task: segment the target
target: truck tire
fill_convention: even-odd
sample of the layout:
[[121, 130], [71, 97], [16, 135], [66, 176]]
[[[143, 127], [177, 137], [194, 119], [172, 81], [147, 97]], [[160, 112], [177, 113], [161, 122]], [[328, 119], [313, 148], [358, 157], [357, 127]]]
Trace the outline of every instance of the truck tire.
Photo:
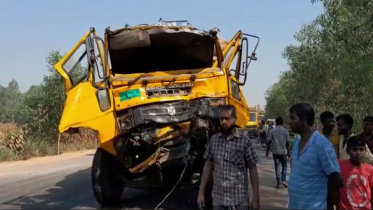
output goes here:
[[94, 156], [91, 173], [91, 180], [93, 192], [96, 199], [99, 204], [104, 207], [116, 207], [121, 204], [123, 191], [125, 186], [122, 180], [120, 180], [118, 167], [120, 167], [119, 163], [114, 156], [100, 148], [98, 148]]

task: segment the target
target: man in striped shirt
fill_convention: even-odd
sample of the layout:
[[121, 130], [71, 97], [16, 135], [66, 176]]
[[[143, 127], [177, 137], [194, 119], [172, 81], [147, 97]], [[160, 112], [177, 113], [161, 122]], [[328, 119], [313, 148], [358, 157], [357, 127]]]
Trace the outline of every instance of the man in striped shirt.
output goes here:
[[339, 189], [343, 186], [343, 181], [340, 174], [340, 169], [333, 145], [327, 138], [312, 128], [315, 118], [315, 113], [312, 107], [307, 103], [299, 103], [294, 105], [290, 109], [290, 125], [292, 132], [300, 134], [301, 139], [294, 144], [291, 155], [292, 163], [292, 172], [288, 183], [289, 201], [288, 209], [327, 209], [327, 205], [326, 201], [328, 190], [335, 204], [339, 201]]

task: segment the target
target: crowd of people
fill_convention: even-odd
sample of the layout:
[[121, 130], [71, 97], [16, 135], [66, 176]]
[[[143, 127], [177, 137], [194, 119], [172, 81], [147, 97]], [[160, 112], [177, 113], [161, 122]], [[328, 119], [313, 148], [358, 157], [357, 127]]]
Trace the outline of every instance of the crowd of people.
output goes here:
[[[273, 187], [278, 188], [283, 186], [288, 188], [288, 209], [371, 209], [373, 182], [373, 116], [366, 116], [362, 123], [363, 132], [355, 135], [352, 131], [354, 121], [350, 114], [342, 114], [335, 117], [332, 112], [326, 111], [320, 115], [320, 120], [323, 126], [320, 130], [315, 129], [315, 112], [311, 105], [306, 103], [299, 103], [292, 106], [289, 110], [289, 127], [297, 136], [291, 148], [291, 140], [288, 129], [284, 127], [284, 120], [281, 116], [275, 119], [276, 126], [268, 127], [263, 126], [260, 138], [265, 138], [267, 147], [266, 152], [267, 158], [272, 151], [276, 175], [277, 184]], [[205, 156], [206, 162], [204, 168], [197, 202], [201, 209], [205, 208], [205, 191], [209, 181], [213, 180], [212, 193], [213, 209], [260, 209], [259, 192], [259, 180], [256, 165], [259, 159], [248, 137], [239, 133], [234, 126], [237, 118], [235, 107], [228, 105], [223, 107], [220, 112], [220, 118], [221, 132], [213, 136], [207, 146]], [[250, 177], [253, 193], [253, 197], [250, 203], [248, 182]], [[291, 173], [287, 181], [287, 165], [290, 161]], [[281, 173], [279, 167], [282, 166]]]

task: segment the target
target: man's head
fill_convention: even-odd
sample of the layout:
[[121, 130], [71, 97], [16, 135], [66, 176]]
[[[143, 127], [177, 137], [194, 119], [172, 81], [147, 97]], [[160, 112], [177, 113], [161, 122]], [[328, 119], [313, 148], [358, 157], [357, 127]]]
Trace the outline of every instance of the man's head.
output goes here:
[[290, 120], [289, 124], [291, 128], [291, 130], [295, 133], [302, 133], [304, 130], [313, 126], [315, 118], [315, 114], [314, 110], [310, 104], [306, 103], [298, 103], [294, 105], [289, 109], [290, 115]]
[[269, 126], [273, 126], [273, 122], [271, 121], [269, 121]]
[[351, 115], [347, 114], [342, 114], [336, 117], [337, 124], [338, 132], [340, 135], [348, 134], [351, 130], [353, 126], [354, 121]]
[[366, 145], [364, 140], [358, 136], [352, 136], [348, 139], [347, 144], [346, 151], [350, 156], [350, 160], [355, 163], [360, 163], [365, 155], [366, 151]]
[[264, 125], [265, 123], [265, 121], [263, 120], [261, 120], [261, 124]]
[[232, 131], [233, 128], [234, 130], [236, 120], [237, 118], [236, 114], [236, 110], [234, 106], [232, 105], [225, 105], [221, 107], [219, 115], [221, 130], [223, 133]]
[[373, 132], [373, 116], [366, 116], [365, 118], [364, 116], [363, 123], [363, 129], [364, 133], [368, 134], [372, 134]]
[[283, 124], [283, 118], [281, 117], [279, 117], [275, 119], [276, 125], [276, 126], [280, 126], [278, 125], [282, 126]]
[[326, 112], [321, 113], [320, 118], [320, 120], [325, 129], [332, 130], [335, 126], [335, 122], [334, 117], [335, 117], [333, 113], [329, 111], [324, 111]]

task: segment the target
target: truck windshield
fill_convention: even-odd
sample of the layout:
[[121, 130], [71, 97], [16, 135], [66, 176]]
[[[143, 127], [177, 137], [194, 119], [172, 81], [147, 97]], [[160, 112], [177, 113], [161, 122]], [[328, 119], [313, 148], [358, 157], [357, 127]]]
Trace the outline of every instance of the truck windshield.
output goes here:
[[255, 122], [256, 120], [256, 113], [250, 113], [250, 120], [248, 121], [252, 122]]
[[83, 44], [67, 59], [68, 60], [64, 63], [63, 68], [69, 76], [71, 80], [73, 86], [77, 84], [83, 80], [87, 78], [88, 72], [88, 64], [87, 66], [88, 61], [87, 56], [86, 46], [87, 45]]

